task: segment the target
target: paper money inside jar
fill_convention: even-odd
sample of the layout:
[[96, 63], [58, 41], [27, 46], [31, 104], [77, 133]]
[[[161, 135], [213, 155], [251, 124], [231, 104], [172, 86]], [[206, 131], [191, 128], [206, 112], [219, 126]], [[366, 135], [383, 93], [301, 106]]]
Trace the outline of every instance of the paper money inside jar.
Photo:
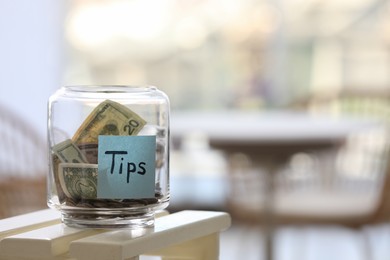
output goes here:
[[115, 227], [128, 227], [132, 228], [153, 226], [155, 212], [169, 206], [169, 99], [163, 92], [154, 87], [110, 86], [68, 86], [61, 88], [50, 97], [48, 104], [48, 137], [49, 149], [48, 206], [61, 211], [63, 222], [69, 226], [110, 228]]

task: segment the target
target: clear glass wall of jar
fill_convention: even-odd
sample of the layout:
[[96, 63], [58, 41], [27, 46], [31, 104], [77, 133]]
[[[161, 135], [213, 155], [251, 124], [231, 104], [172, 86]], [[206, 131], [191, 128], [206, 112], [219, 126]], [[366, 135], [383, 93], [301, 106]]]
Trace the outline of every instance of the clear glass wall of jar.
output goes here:
[[49, 207], [57, 209], [62, 213], [62, 220], [66, 225], [80, 227], [100, 227], [104, 228], [119, 227], [144, 227], [153, 226], [155, 212], [168, 206], [170, 196], [169, 189], [169, 99], [163, 92], [154, 87], [110, 86], [67, 86], [61, 88], [50, 97], [48, 105], [48, 140], [49, 148], [48, 203]]

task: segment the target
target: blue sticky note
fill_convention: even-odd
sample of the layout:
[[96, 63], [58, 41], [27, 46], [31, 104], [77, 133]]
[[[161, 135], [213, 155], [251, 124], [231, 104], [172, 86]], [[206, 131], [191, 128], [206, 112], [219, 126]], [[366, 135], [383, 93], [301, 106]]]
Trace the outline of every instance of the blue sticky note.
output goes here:
[[155, 166], [156, 140], [156, 136], [99, 136], [98, 157], [98, 174], [97, 197], [103, 199], [128, 199], [151, 198], [155, 198]]

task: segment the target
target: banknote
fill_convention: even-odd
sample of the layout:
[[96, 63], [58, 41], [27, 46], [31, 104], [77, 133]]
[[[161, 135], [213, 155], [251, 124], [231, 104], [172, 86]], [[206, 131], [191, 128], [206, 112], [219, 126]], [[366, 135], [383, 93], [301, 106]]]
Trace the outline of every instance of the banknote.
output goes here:
[[98, 135], [137, 135], [147, 122], [133, 111], [125, 106], [110, 100], [106, 100], [97, 106], [85, 120], [73, 136], [72, 140], [76, 145], [85, 144], [98, 143]]
[[54, 179], [56, 185], [55, 187], [57, 192], [58, 198], [61, 203], [66, 199], [66, 196], [62, 189], [61, 184], [60, 186], [59, 176], [58, 171], [59, 173], [59, 166], [61, 162], [57, 155], [53, 154], [52, 157], [52, 164], [51, 166], [53, 171]]
[[82, 144], [78, 145], [78, 147], [83, 154], [87, 160], [88, 163], [93, 164], [97, 164], [98, 162], [98, 144], [96, 143], [84, 143], [86, 144]]
[[57, 155], [61, 162], [68, 163], [83, 163], [87, 162], [87, 159], [77, 146], [73, 144], [73, 142], [69, 139], [68, 139], [54, 146], [52, 150]]
[[98, 168], [97, 164], [71, 163], [59, 163], [59, 179], [61, 187], [63, 191], [68, 198], [77, 199], [93, 199], [97, 197], [97, 188]]

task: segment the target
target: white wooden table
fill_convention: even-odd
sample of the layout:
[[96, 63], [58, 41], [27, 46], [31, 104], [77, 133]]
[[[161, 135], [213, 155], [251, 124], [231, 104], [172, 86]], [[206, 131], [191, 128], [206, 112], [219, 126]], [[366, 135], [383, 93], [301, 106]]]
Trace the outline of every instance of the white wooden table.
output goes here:
[[229, 227], [231, 223], [230, 216], [223, 212], [199, 211], [183, 211], [172, 214], [162, 213], [156, 218], [154, 228], [142, 229], [78, 229], [68, 227], [61, 223], [59, 212], [49, 209], [0, 220], [0, 260], [7, 260], [50, 260], [105, 260], [109, 259], [118, 260], [138, 260], [141, 255], [152, 255], [161, 256], [163, 260], [172, 259], [215, 260], [219, 259], [219, 233]]

